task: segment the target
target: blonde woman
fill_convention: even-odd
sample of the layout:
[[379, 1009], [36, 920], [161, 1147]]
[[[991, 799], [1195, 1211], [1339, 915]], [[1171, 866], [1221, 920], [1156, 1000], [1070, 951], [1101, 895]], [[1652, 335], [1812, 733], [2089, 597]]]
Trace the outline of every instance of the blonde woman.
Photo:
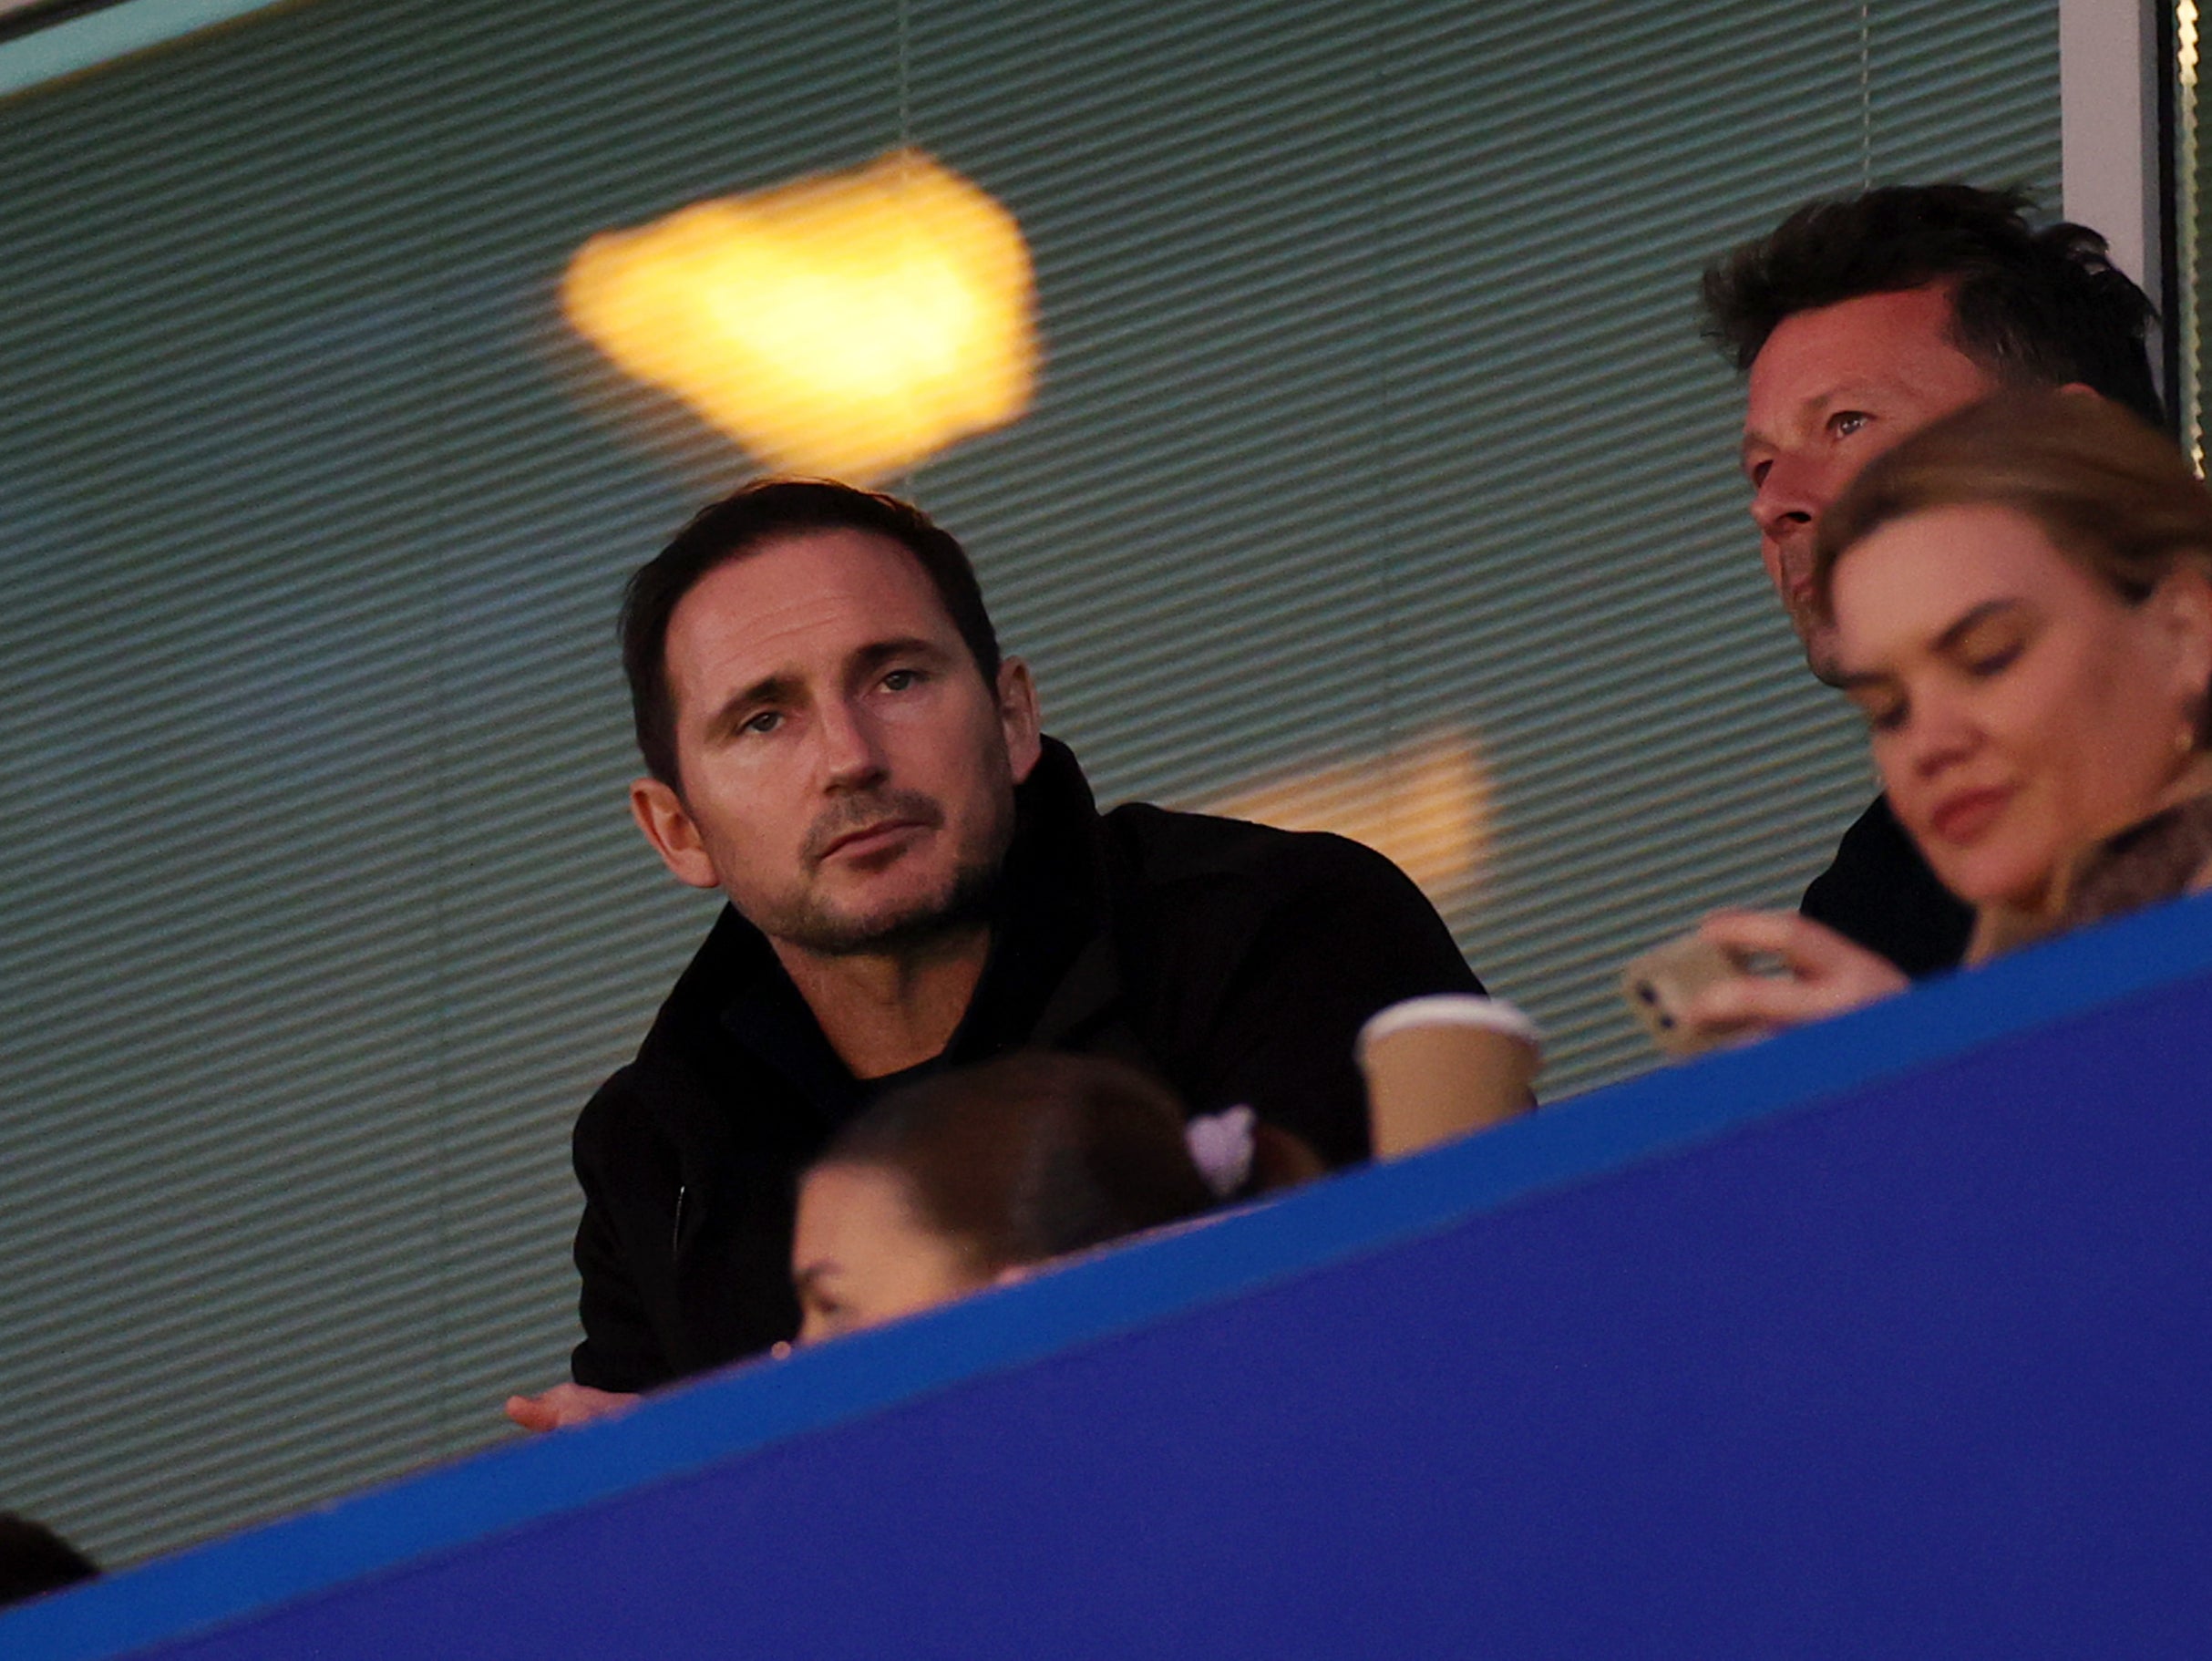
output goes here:
[[[1874, 462], [1822, 521], [1813, 603], [1836, 630], [1839, 684], [1866, 717], [1874, 762], [1897, 814], [1941, 881], [1977, 912], [1969, 965], [2036, 939], [2205, 886], [2212, 878], [2212, 751], [2207, 750], [2207, 687], [2212, 685], [2212, 498], [2169, 440], [2111, 403], [2084, 393], [2001, 396], [1932, 425]], [[1704, 936], [1735, 954], [1771, 953], [1787, 968], [1785, 976], [1743, 975], [1707, 989], [1687, 1014], [1713, 1034], [1757, 1034], [1838, 1012], [1904, 988], [1905, 977], [1885, 961], [1795, 913], [1729, 913], [1707, 920]]]

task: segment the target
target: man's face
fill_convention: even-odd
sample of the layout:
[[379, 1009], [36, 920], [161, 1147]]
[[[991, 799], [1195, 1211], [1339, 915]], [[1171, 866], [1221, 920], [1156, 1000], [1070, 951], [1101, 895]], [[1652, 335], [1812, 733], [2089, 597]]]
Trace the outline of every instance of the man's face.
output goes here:
[[1953, 317], [1949, 288], [1940, 284], [1867, 295], [1793, 315], [1773, 331], [1750, 368], [1742, 455], [1766, 572], [1806, 648], [1809, 665], [1825, 680], [1835, 675], [1834, 630], [1816, 620], [1810, 605], [1812, 553], [1819, 517], [1870, 459], [1930, 422], [1996, 391], [1999, 383], [1946, 337]]
[[1024, 667], [1008, 659], [994, 687], [987, 684], [919, 562], [897, 542], [866, 531], [827, 529], [785, 536], [710, 572], [675, 607], [665, 643], [682, 792], [643, 779], [632, 790], [638, 820], [674, 874], [694, 886], [721, 888], [743, 914], [778, 944], [828, 955], [882, 948], [968, 913], [994, 876], [1012, 836], [1014, 788], [1039, 755], [1035, 705]]

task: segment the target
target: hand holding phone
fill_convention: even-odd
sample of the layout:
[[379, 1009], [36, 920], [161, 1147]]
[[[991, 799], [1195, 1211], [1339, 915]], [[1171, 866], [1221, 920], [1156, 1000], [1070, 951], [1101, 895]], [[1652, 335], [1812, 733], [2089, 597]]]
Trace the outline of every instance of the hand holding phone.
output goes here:
[[[1907, 988], [1908, 979], [1890, 963], [1796, 912], [1738, 912], [1715, 913], [1694, 933], [1666, 943], [1631, 960], [1622, 970], [1621, 994], [1654, 1041], [1671, 1056], [1688, 1056], [1727, 1043], [1749, 1040], [1846, 1012]], [[1703, 999], [1703, 1025], [1693, 1025], [1687, 1016], [1690, 1004], [1723, 981], [1731, 985], [1726, 996]]]
[[1680, 1057], [1696, 1054], [1723, 1043], [1726, 1035], [1695, 1027], [1685, 1017], [1686, 1006], [1704, 987], [1748, 972], [1744, 960], [1694, 933], [1668, 941], [1632, 958], [1621, 970], [1620, 985], [1623, 997], [1653, 1042], [1667, 1054]]

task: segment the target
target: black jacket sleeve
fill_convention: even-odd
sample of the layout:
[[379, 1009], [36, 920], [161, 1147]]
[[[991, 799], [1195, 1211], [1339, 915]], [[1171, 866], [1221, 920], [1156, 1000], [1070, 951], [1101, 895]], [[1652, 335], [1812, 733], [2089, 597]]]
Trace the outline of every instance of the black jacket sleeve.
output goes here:
[[636, 1134], [634, 1105], [628, 1098], [626, 1068], [602, 1086], [577, 1121], [572, 1140], [572, 1161], [586, 1202], [575, 1240], [574, 1257], [581, 1280], [579, 1310], [585, 1338], [571, 1352], [571, 1374], [577, 1383], [611, 1391], [642, 1391], [667, 1382], [676, 1375], [656, 1336], [634, 1268], [635, 1252], [623, 1249], [624, 1195], [640, 1186], [630, 1166], [642, 1157], [650, 1162], [652, 1150]]
[[1884, 957], [1916, 980], [1956, 967], [1963, 958], [1973, 924], [1973, 911], [1944, 887], [1894, 816], [1885, 796], [1878, 799], [1845, 834], [1831, 866], [1808, 886], [1800, 912]]
[[764, 1096], [759, 1078], [698, 1075], [648, 1045], [647, 1054], [607, 1080], [579, 1118], [573, 1141], [575, 1166], [586, 1203], [575, 1243], [583, 1340], [571, 1354], [575, 1381], [610, 1390], [643, 1391], [751, 1355], [796, 1334], [798, 1314], [788, 1273], [794, 1183], [797, 1173], [819, 1149], [827, 1123], [784, 1096]]

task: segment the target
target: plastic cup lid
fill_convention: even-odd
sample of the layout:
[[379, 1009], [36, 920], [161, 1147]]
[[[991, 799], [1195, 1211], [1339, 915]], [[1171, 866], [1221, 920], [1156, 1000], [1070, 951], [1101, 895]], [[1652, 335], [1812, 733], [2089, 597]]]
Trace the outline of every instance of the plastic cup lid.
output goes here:
[[1407, 999], [1383, 1009], [1366, 1022], [1358, 1035], [1357, 1050], [1363, 1056], [1369, 1046], [1401, 1031], [1430, 1026], [1456, 1026], [1477, 1027], [1510, 1037], [1541, 1051], [1542, 1035], [1531, 1017], [1505, 999], [1467, 994], [1439, 994]]

